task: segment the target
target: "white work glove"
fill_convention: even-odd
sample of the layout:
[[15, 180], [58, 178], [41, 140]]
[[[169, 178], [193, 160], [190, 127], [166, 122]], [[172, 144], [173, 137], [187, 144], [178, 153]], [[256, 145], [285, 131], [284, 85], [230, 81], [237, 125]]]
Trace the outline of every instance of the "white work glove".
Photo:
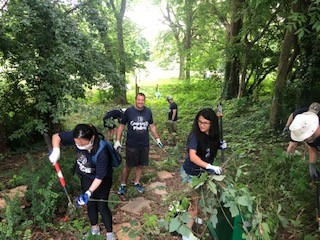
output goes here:
[[157, 145], [161, 148], [163, 148], [163, 145], [159, 137], [158, 139], [157, 137], [156, 141]]
[[214, 166], [210, 164], [209, 163], [206, 167], [206, 170], [210, 173], [217, 174], [215, 175], [220, 175], [222, 172], [222, 168], [219, 166]]
[[114, 145], [114, 149], [117, 150], [120, 148], [122, 148], [121, 143], [120, 145], [120, 141], [115, 141]]
[[60, 148], [58, 147], [54, 147], [51, 152], [49, 156], [49, 158], [50, 162], [54, 165], [60, 158]]
[[226, 140], [225, 142], [224, 140], [220, 142], [220, 148], [221, 150], [225, 150], [227, 147], [227, 145]]

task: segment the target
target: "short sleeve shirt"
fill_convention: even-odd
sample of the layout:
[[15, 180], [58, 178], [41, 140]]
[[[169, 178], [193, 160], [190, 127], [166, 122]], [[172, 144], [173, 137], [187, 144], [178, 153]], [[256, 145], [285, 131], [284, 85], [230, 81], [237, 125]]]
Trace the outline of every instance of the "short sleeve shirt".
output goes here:
[[173, 120], [173, 121], [177, 121], [178, 117], [178, 109], [177, 104], [174, 102], [173, 102], [169, 105], [168, 120], [172, 120], [173, 110], [174, 109], [176, 109], [177, 111], [174, 119]]
[[[197, 165], [190, 160], [190, 159], [189, 152], [183, 164], [183, 167], [187, 174], [191, 175], [196, 176], [200, 175], [202, 168]], [[198, 145], [198, 141], [195, 134], [193, 133], [191, 133], [187, 146], [187, 150], [192, 149], [197, 151]], [[211, 155], [210, 148], [208, 148], [207, 147], [205, 156], [199, 156], [202, 160], [208, 163], [212, 163], [213, 161], [209, 159], [212, 159]]]
[[[76, 149], [78, 157], [76, 163], [76, 171], [80, 176], [84, 176], [93, 179], [97, 178], [102, 180], [105, 176], [112, 176], [112, 171], [113, 171], [110, 159], [110, 156], [107, 151], [100, 151], [99, 156], [98, 154], [96, 165], [92, 161], [92, 157], [97, 151], [99, 144], [100, 139], [97, 140], [99, 141], [95, 141], [93, 149], [90, 153], [86, 150], [79, 150], [77, 147]], [[59, 135], [62, 145], [76, 145], [73, 138], [72, 131], [68, 131], [66, 132], [60, 132]]]
[[121, 121], [121, 124], [127, 125], [127, 132], [126, 147], [133, 148], [141, 148], [148, 147], [149, 145], [149, 125], [154, 123], [153, 122], [153, 118], [151, 110], [149, 108], [145, 107], [141, 110], [137, 109], [133, 106], [126, 110], [123, 117]]
[[123, 117], [124, 113], [119, 110], [115, 109], [114, 110], [108, 111], [105, 115], [103, 119], [105, 120], [106, 119], [119, 119], [119, 120]]
[[295, 116], [296, 118], [296, 115], [301, 114], [308, 111], [310, 109], [308, 107], [304, 107], [302, 108], [296, 109], [292, 114], [294, 119]]

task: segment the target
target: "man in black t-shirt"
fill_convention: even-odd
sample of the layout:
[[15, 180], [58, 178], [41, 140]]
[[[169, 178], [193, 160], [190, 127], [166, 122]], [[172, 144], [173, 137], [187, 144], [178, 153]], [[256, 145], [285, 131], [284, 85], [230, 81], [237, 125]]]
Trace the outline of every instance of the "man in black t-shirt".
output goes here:
[[168, 95], [167, 100], [169, 104], [168, 119], [168, 127], [169, 133], [177, 132], [177, 128], [178, 112], [178, 108], [177, 104], [173, 101], [173, 97]]
[[162, 146], [159, 135], [156, 130], [156, 126], [153, 122], [153, 118], [151, 110], [145, 106], [145, 95], [142, 93], [137, 93], [135, 100], [135, 105], [130, 107], [126, 110], [118, 128], [117, 135], [117, 140], [114, 145], [115, 149], [121, 148], [120, 140], [122, 132], [127, 124], [126, 154], [126, 164], [123, 169], [122, 174], [121, 180], [121, 184], [118, 190], [118, 194], [122, 195], [126, 193], [126, 184], [129, 175], [133, 167], [136, 167], [134, 185], [138, 191], [138, 192], [143, 193], [144, 189], [140, 182], [144, 166], [148, 166], [149, 160], [149, 128], [153, 135], [159, 147], [163, 147]]

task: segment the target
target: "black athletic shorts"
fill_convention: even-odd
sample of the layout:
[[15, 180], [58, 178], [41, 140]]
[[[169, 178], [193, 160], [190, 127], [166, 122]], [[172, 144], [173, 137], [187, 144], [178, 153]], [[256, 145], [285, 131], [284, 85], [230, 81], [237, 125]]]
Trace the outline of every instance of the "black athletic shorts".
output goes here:
[[130, 167], [143, 166], [148, 166], [149, 160], [149, 147], [140, 148], [138, 149], [134, 148], [130, 148], [126, 147], [126, 166]]

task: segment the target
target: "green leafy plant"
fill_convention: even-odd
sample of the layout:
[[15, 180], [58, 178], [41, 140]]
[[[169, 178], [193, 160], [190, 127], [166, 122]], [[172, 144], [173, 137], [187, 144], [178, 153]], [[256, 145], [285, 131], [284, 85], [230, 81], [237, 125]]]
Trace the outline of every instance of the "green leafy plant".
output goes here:
[[[17, 195], [11, 200], [7, 197], [5, 197], [6, 202], [5, 215], [5, 220], [0, 222], [0, 238], [3, 239], [19, 239], [23, 234], [26, 228], [30, 226], [33, 222], [31, 220], [27, 220], [26, 215], [24, 211], [21, 206], [20, 199]], [[27, 230], [25, 235], [26, 239], [31, 239], [27, 237], [29, 231]]]
[[12, 179], [10, 179], [8, 183], [9, 187], [13, 188], [20, 185], [24, 183], [24, 179], [25, 179], [23, 176], [19, 175], [15, 175], [17, 174], [13, 175]]

